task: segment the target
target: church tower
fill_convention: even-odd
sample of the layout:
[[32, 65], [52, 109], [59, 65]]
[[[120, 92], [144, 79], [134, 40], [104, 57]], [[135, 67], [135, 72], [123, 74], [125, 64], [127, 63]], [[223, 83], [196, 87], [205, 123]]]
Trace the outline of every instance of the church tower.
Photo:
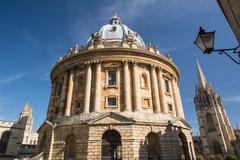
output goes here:
[[233, 154], [234, 152], [231, 141], [235, 140], [234, 134], [225, 111], [223, 103], [220, 96], [218, 96], [211, 85], [207, 81], [205, 77], [198, 61], [196, 63], [197, 66], [198, 84], [196, 87], [194, 101], [197, 113], [200, 133], [201, 138], [203, 145], [203, 153], [205, 157], [212, 155], [226, 156], [228, 154]]

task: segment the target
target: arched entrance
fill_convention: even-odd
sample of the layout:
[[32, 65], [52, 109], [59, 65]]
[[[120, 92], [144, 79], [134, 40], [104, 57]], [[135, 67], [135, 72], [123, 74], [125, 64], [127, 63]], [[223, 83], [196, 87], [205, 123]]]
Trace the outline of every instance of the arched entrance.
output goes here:
[[121, 137], [119, 133], [115, 130], [109, 130], [105, 132], [102, 137], [102, 155], [101, 159], [104, 160], [120, 160], [122, 159], [121, 150]]
[[41, 139], [39, 146], [39, 153], [44, 152], [44, 150], [46, 142], [46, 134], [44, 134]]
[[160, 150], [159, 137], [157, 133], [151, 132], [146, 136], [147, 145], [148, 159], [149, 160], [160, 160]]
[[7, 149], [7, 147], [11, 133], [10, 131], [6, 131], [1, 135], [0, 142], [0, 153], [5, 153]]
[[70, 134], [69, 137], [68, 135], [65, 141], [65, 146], [64, 155], [64, 159], [68, 160], [72, 160], [75, 159], [76, 153], [76, 136], [74, 134]]
[[191, 160], [189, 151], [187, 139], [184, 133], [179, 133], [180, 142], [180, 146], [181, 152], [180, 150], [181, 155], [181, 159], [184, 160]]

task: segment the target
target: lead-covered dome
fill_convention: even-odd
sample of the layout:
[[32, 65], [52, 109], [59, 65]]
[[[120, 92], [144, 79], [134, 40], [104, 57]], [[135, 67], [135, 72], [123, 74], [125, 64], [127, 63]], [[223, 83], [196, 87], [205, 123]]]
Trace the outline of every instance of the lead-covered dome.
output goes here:
[[103, 44], [108, 45], [122, 43], [123, 41], [135, 43], [137, 45], [141, 47], [145, 47], [145, 44], [139, 34], [133, 31], [129, 28], [126, 25], [122, 24], [121, 20], [118, 16], [114, 16], [109, 20], [109, 24], [104, 25], [98, 32], [92, 34], [88, 41], [88, 46], [96, 41], [101, 41]]

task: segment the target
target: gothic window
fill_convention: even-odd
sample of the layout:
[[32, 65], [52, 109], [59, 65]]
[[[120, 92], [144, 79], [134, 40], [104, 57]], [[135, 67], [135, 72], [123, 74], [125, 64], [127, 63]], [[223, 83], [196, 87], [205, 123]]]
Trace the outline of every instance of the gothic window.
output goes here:
[[114, 86], [118, 83], [116, 83], [117, 81], [117, 74], [115, 70], [109, 70], [108, 73], [108, 85], [110, 86]]
[[109, 96], [111, 97], [107, 97], [106, 100], [106, 106], [109, 107], [117, 107], [117, 97], [113, 96]]
[[10, 131], [6, 131], [1, 135], [0, 142], [0, 153], [5, 153], [7, 149], [7, 147], [11, 133]]
[[217, 130], [215, 128], [213, 119], [211, 114], [209, 113], [207, 113], [206, 116], [206, 122], [208, 129], [209, 132]]
[[147, 74], [145, 73], [141, 75], [141, 80], [140, 78], [141, 82], [141, 88], [147, 89], [148, 87], [148, 81]]
[[214, 154], [222, 154], [222, 152], [220, 144], [215, 140], [212, 142]]
[[104, 160], [120, 160], [122, 159], [121, 146], [121, 137], [119, 133], [115, 130], [109, 130], [105, 132], [102, 137], [102, 150], [101, 159]]
[[68, 135], [65, 141], [65, 144], [64, 157], [65, 160], [70, 160], [75, 158], [76, 154], [76, 136], [74, 134], [70, 134], [69, 137]]
[[169, 82], [166, 78], [165, 81], [165, 91], [166, 93], [170, 93], [170, 89]]
[[143, 98], [142, 102], [143, 100], [143, 108], [149, 108], [150, 107], [150, 103], [149, 98]]
[[160, 150], [159, 137], [157, 133], [151, 132], [146, 136], [147, 146], [148, 159], [151, 160], [160, 159]]

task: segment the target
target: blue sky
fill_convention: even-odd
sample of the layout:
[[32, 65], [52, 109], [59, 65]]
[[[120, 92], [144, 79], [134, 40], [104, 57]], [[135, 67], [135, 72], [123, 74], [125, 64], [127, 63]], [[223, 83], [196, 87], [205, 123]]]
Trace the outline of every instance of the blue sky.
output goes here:
[[1, 0], [0, 5], [0, 101], [0, 119], [9, 120], [16, 120], [25, 103], [29, 102], [33, 108], [34, 122], [35, 128], [39, 127], [46, 116], [51, 84], [49, 76], [51, 69], [59, 57], [65, 55], [69, 47], [75, 46], [75, 44], [84, 45], [88, 39], [91, 33], [98, 31], [102, 25], [106, 24], [111, 16], [116, 12], [131, 29], [138, 32], [146, 43], [151, 43], [157, 45], [162, 54], [170, 54], [181, 71], [181, 78], [180, 85], [186, 120], [192, 125], [194, 134], [198, 133], [196, 114], [193, 100], [197, 78], [194, 54], [197, 55], [206, 77], [216, 90], [218, 94], [222, 96], [228, 116], [232, 125], [240, 124], [240, 97], [239, 88], [240, 77], [239, 75], [240, 67], [223, 55], [214, 54], [210, 55], [203, 55], [193, 44], [200, 25], [209, 31], [216, 30], [216, 48], [228, 48], [237, 46], [236, 40], [225, 18], [219, 8], [215, 0], [115, 0], [70, 1], [56, 0], [51, 0], [33, 1], [27, 0], [17, 1]]

